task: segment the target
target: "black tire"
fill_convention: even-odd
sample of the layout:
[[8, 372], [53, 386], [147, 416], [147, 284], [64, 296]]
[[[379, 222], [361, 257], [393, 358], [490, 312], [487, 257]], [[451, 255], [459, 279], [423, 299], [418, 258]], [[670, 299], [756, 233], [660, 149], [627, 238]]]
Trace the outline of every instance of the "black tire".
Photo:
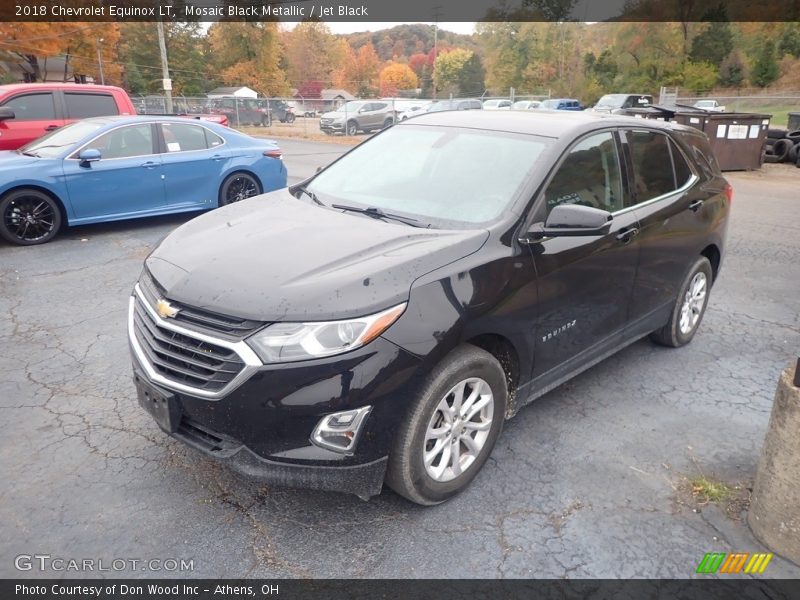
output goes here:
[[271, 125], [271, 120], [268, 116], [263, 116], [261, 122], [261, 126], [264, 127], [270, 127]]
[[285, 118], [285, 122], [290, 124], [294, 122], [295, 120], [295, 115], [292, 113], [287, 113], [286, 117]]
[[358, 130], [358, 126], [356, 122], [356, 121], [347, 121], [345, 134], [350, 136], [354, 136], [357, 134]]
[[780, 162], [780, 161], [779, 157], [778, 157], [773, 154], [769, 154], [769, 153], [765, 155], [764, 160], [765, 163], [776, 163]]
[[58, 233], [62, 223], [62, 216], [60, 207], [56, 201], [48, 195], [40, 191], [32, 189], [17, 189], [6, 194], [0, 201], [0, 237], [13, 244], [26, 246], [47, 243]]
[[794, 130], [789, 132], [788, 132], [785, 137], [790, 140], [794, 143], [796, 144], [796, 143], [800, 142], [800, 130]]
[[787, 155], [788, 162], [792, 163], [796, 163], [798, 158], [798, 154], [800, 153], [800, 141], [791, 146]]
[[224, 180], [220, 188], [218, 203], [220, 207], [257, 195], [261, 193], [261, 186], [257, 179], [249, 173], [242, 172], [238, 172], [230, 175]]
[[777, 140], [773, 146], [773, 153], [777, 158], [777, 162], [785, 161], [788, 157], [788, 153], [793, 145], [791, 141], [786, 139]]
[[384, 121], [383, 125], [383, 129], [390, 127], [393, 125], [394, 125], [394, 121], [392, 118], [388, 118]]
[[785, 129], [773, 128], [769, 128], [767, 132], [767, 137], [774, 140], [783, 139], [786, 135], [787, 131]]
[[[434, 505], [446, 501], [461, 491], [473, 480], [488, 458], [502, 429], [508, 393], [505, 373], [496, 359], [486, 351], [471, 345], [464, 345], [455, 349], [438, 364], [420, 388], [395, 436], [387, 467], [386, 483], [398, 494], [413, 502], [423, 505]], [[444, 426], [443, 413], [438, 408], [441, 402], [452, 397], [450, 393], [454, 387], [465, 382], [469, 378], [480, 378], [492, 392], [492, 415], [487, 436], [482, 445], [464, 471], [447, 481], [438, 481], [427, 472], [423, 457], [430, 439], [426, 441], [426, 433], [432, 420], [439, 420], [439, 424]], [[459, 448], [459, 457], [470, 457], [464, 442], [445, 437], [441, 448]], [[447, 450], [448, 461], [452, 461], [451, 450]], [[455, 427], [459, 427], [462, 421], [458, 418]], [[444, 455], [437, 455], [440, 464]]]
[[[713, 274], [710, 262], [706, 257], [702, 256], [697, 259], [689, 270], [681, 285], [669, 320], [664, 327], [652, 333], [650, 337], [656, 343], [671, 347], [679, 347], [688, 344], [693, 338], [702, 321], [707, 306], [713, 279]], [[690, 289], [697, 275], [702, 274], [705, 278], [705, 291], [696, 321], [692, 324], [690, 330], [682, 329], [681, 317], [684, 306], [690, 293]]]

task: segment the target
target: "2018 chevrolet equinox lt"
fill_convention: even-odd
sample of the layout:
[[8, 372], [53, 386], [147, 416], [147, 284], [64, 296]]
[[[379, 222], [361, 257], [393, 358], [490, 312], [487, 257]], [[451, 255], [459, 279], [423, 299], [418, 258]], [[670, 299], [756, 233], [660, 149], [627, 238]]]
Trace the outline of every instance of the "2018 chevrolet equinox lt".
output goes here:
[[581, 113], [537, 114], [496, 111], [454, 111], [423, 115], [395, 126], [361, 144], [301, 184], [216, 210], [179, 226], [149, 257], [129, 303], [129, 334], [139, 401], [165, 432], [248, 475], [276, 484], [350, 492], [366, 498], [379, 493], [384, 482], [404, 497], [423, 505], [441, 503], [467, 486], [486, 461], [506, 420], [535, 398], [645, 335], [673, 348], [690, 342], [698, 329], [721, 264], [732, 193], [701, 131], [664, 122]]

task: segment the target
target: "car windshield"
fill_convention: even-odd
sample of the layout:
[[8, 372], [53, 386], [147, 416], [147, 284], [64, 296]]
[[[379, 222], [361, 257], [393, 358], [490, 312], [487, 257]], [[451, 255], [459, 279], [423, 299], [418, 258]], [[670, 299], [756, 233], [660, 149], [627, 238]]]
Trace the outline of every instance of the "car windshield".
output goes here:
[[508, 208], [527, 175], [552, 140], [548, 138], [513, 133], [446, 127], [404, 125], [392, 128], [359, 146], [319, 174], [307, 187], [325, 204], [345, 204], [379, 208], [385, 212], [405, 215], [435, 227], [464, 229], [475, 228], [495, 220]]
[[598, 107], [616, 108], [620, 108], [624, 102], [627, 97], [625, 94], [608, 94], [600, 98], [596, 105]]
[[103, 126], [103, 124], [90, 121], [79, 121], [60, 128], [20, 148], [18, 152], [37, 156], [45, 158], [50, 158], [61, 154], [67, 148], [76, 144], [88, 135], [96, 131]]

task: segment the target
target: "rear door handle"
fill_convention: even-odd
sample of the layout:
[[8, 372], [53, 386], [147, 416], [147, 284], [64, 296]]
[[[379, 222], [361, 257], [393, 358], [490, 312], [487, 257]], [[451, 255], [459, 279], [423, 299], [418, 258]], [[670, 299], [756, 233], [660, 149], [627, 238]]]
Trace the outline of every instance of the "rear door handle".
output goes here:
[[59, 128], [59, 125], [52, 124], [48, 126], [43, 130], [50, 132], [51, 131], [53, 131]]
[[624, 243], [630, 242], [632, 238], [638, 234], [639, 230], [634, 227], [632, 227], [619, 231], [616, 236], [616, 239]]
[[225, 157], [221, 155], [216, 154], [216, 155], [211, 156], [211, 160], [218, 161], [223, 160]]
[[688, 208], [693, 211], [695, 212], [701, 208], [704, 203], [704, 199], [698, 199], [691, 203]]
[[152, 169], [158, 166], [160, 164], [154, 161], [147, 161], [140, 166], [148, 169]]

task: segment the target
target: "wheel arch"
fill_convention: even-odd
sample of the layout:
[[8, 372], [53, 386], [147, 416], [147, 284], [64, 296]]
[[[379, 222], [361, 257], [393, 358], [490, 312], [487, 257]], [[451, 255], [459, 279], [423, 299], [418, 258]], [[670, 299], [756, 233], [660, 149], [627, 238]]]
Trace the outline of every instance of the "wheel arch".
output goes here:
[[712, 282], [716, 281], [721, 262], [721, 253], [716, 244], [710, 244], [702, 250], [700, 254], [708, 259], [711, 265], [712, 271]]
[[52, 190], [43, 186], [31, 183], [15, 183], [14, 185], [4, 190], [0, 194], [0, 201], [5, 198], [8, 194], [22, 190], [34, 190], [43, 193], [52, 199], [56, 204], [59, 210], [61, 218], [61, 223], [60, 230], [69, 225], [69, 216], [64, 201]]
[[508, 392], [506, 415], [515, 413], [514, 407], [520, 380], [520, 360], [518, 351], [514, 344], [509, 338], [497, 333], [483, 333], [465, 340], [464, 343], [473, 345], [482, 349], [495, 357], [505, 373]]

